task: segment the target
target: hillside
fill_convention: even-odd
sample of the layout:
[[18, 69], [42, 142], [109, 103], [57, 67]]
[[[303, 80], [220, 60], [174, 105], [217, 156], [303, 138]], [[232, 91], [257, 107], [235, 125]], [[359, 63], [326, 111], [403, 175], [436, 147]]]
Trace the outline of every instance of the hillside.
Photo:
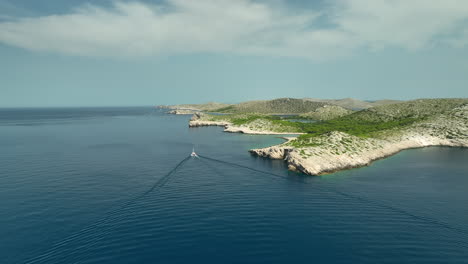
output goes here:
[[[388, 100], [379, 100], [371, 102], [349, 98], [341, 99], [318, 99], [308, 98], [304, 99], [284, 98], [278, 98], [280, 99], [251, 101], [243, 102], [236, 104], [228, 104], [213, 102], [202, 104], [186, 104], [162, 106], [157, 107], [176, 110], [188, 110], [225, 113], [253, 113], [276, 114], [303, 114], [313, 112], [326, 105], [330, 106], [333, 105], [341, 107], [350, 110], [357, 110], [366, 109], [372, 107], [396, 103], [402, 101]], [[323, 119], [324, 120], [339, 116], [341, 114], [330, 113], [329, 116]], [[336, 107], [335, 109], [327, 109], [327, 112], [332, 112], [330, 110], [338, 110]], [[342, 114], [344, 111], [339, 110]], [[320, 115], [323, 113], [317, 113]]]
[[360, 110], [378, 106], [392, 104], [401, 102], [402, 101], [394, 100], [387, 100], [365, 101], [351, 98], [337, 99], [325, 99], [309, 98], [304, 99], [307, 100], [317, 102], [322, 102], [339, 106], [347, 109], [354, 110]]
[[178, 105], [158, 106], [161, 108], [173, 109], [177, 110], [187, 110], [206, 111], [213, 111], [217, 109], [227, 107], [231, 105], [229, 104], [220, 103], [214, 102], [207, 102], [209, 103], [199, 104], [182, 104]]
[[468, 103], [468, 99], [419, 99], [393, 104], [383, 105], [374, 107], [360, 111], [348, 116], [347, 118], [358, 121], [369, 121], [374, 122], [398, 120], [411, 118], [412, 119], [420, 119], [439, 114], [447, 113], [449, 111], [464, 104]]
[[353, 113], [353, 111], [339, 106], [331, 105], [325, 105], [325, 106], [318, 108], [314, 111], [308, 112], [309, 113], [300, 114], [299, 117], [302, 118], [317, 120], [329, 120], [344, 116]]
[[[416, 100], [374, 107], [325, 121], [312, 123], [288, 121], [277, 116], [249, 113], [218, 116], [202, 114], [195, 115], [189, 126], [218, 125], [225, 126], [225, 132], [237, 132], [255, 134], [281, 134], [304, 133], [302, 135], [281, 145], [260, 149], [251, 150], [252, 154], [277, 159], [286, 159], [291, 169], [300, 171], [304, 173], [316, 175], [354, 167], [366, 166], [373, 161], [396, 153], [404, 149], [431, 146], [451, 146], [468, 147], [468, 99], [419, 99]], [[316, 109], [325, 109], [332, 106], [323, 107]]]
[[[468, 104], [468, 99], [420, 99], [417, 100], [394, 104], [384, 105], [363, 110], [348, 114], [344, 113], [339, 117], [314, 123], [294, 122], [289, 121], [276, 116], [258, 113], [242, 113], [218, 116], [210, 115], [199, 115], [197, 119], [201, 121], [220, 121], [238, 126], [247, 127], [254, 129], [256, 127], [263, 130], [275, 131], [275, 126], [288, 127], [290, 131], [307, 133], [299, 139], [318, 136], [333, 131], [338, 131], [361, 137], [376, 137], [381, 131], [399, 129], [448, 113], [461, 106]], [[350, 111], [339, 107], [326, 105], [318, 108], [312, 113], [317, 114], [317, 118], [324, 118], [317, 113], [328, 113], [329, 108], [334, 115], [336, 109]], [[259, 128], [258, 125], [252, 125], [259, 120], [262, 120], [263, 127]], [[279, 132], [285, 132], [282, 128]]]
[[468, 147], [468, 99], [421, 99], [408, 102], [382, 106], [360, 111], [350, 115], [324, 122], [312, 124], [306, 127], [307, 133], [285, 144], [262, 149], [250, 150], [256, 155], [273, 158], [286, 159], [291, 170], [298, 170], [307, 174], [318, 175], [344, 169], [359, 167], [369, 165], [372, 161], [387, 157], [405, 149], [432, 146]]
[[215, 111], [222, 113], [253, 113], [276, 114], [298, 114], [310, 112], [315, 110], [328, 104], [321, 102], [315, 102], [301, 99], [285, 98], [281, 98], [279, 99], [270, 100], [262, 101], [253, 101], [245, 102], [218, 109]]

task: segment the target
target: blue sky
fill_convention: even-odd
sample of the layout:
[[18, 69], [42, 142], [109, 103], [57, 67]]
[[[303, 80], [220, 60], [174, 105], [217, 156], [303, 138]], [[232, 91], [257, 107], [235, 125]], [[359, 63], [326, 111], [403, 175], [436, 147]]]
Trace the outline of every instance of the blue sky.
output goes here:
[[394, 99], [406, 99], [436, 97], [468, 97], [468, 2], [463, 0], [432, 1], [414, 0], [329, 0], [317, 1], [243, 0], [91, 1], [74, 0], [64, 1], [0, 0], [0, 107], [43, 106], [87, 106], [168, 104], [216, 101], [228, 102], [285, 97], [343, 98], [348, 97], [372, 100], [385, 98]]

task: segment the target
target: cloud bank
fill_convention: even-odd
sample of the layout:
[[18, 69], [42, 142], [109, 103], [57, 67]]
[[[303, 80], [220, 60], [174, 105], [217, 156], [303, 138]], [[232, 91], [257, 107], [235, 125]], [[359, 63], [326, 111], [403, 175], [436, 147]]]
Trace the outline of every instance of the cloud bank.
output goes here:
[[114, 2], [111, 7], [88, 5], [82, 6], [67, 14], [27, 18], [18, 18], [0, 23], [0, 43], [36, 51], [56, 52], [65, 54], [89, 56], [110, 56], [121, 57], [150, 56], [187, 53], [221, 53], [269, 56], [301, 57], [315, 59], [325, 59], [349, 54], [358, 49], [380, 50], [389, 47], [397, 47], [413, 50], [429, 48], [439, 45], [450, 45], [461, 48], [467, 44], [468, 0], [427, 1], [423, 0], [331, 0], [322, 8], [314, 10], [300, 10], [289, 8], [285, 2], [242, 0], [166, 0], [163, 4], [155, 5], [139, 2]]

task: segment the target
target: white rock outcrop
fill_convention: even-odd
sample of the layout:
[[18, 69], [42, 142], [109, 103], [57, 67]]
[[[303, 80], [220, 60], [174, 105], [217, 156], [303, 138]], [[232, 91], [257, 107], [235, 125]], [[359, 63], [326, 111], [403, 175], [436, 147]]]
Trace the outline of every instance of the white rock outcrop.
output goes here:
[[270, 126], [261, 122], [254, 122], [249, 126], [235, 126], [231, 123], [227, 121], [218, 121], [204, 120], [203, 118], [204, 114], [200, 113], [195, 113], [189, 122], [189, 127], [212, 126], [221, 126], [225, 127], [224, 132], [237, 133], [251, 134], [264, 135], [292, 135], [296, 134], [298, 135], [304, 133], [290, 132], [286, 131], [282, 132], [271, 131], [267, 129]]
[[296, 147], [290, 142], [284, 143], [280, 145], [266, 148], [249, 150], [256, 155], [276, 159], [284, 159], [288, 163], [288, 167], [292, 170], [297, 170], [310, 175], [320, 175], [346, 169], [365, 166], [376, 160], [384, 158], [406, 149], [434, 146], [468, 147], [468, 105], [455, 110], [450, 116], [442, 115], [431, 120], [418, 123], [403, 130], [391, 131], [387, 131], [378, 138], [362, 138], [354, 136], [341, 132], [334, 131], [313, 139], [311, 146], [302, 146]]
[[183, 115], [192, 115], [199, 112], [200, 111], [195, 110], [185, 109], [173, 109], [175, 110], [171, 110], [167, 112], [168, 114]]

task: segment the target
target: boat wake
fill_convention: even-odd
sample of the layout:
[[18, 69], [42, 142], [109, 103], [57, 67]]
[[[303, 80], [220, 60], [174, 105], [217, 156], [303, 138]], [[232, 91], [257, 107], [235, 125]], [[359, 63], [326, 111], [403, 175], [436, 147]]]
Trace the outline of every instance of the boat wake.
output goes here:
[[[198, 154], [193, 149], [192, 153], [177, 163], [173, 168], [160, 178], [146, 191], [136, 196], [118, 207], [117, 209], [109, 211], [103, 218], [88, 225], [84, 228], [56, 243], [49, 249], [45, 252], [39, 253], [34, 257], [24, 262], [27, 263], [51, 263], [55, 260], [60, 259], [65, 253], [76, 254], [77, 252], [69, 252], [69, 246], [78, 244], [79, 248], [91, 246], [98, 241], [105, 235], [107, 226], [124, 217], [124, 211], [131, 206], [149, 194], [164, 187], [171, 179], [177, 175], [177, 170], [181, 168], [189, 159], [194, 158], [200, 159], [209, 168], [221, 174], [216, 168], [216, 166], [212, 166], [206, 163], [214, 162], [248, 170], [254, 172], [279, 178], [286, 180], [291, 180], [306, 184], [305, 182], [298, 179], [257, 169], [251, 167]], [[464, 234], [468, 236], [468, 231], [462, 228], [448, 224], [433, 218], [414, 214], [402, 209], [378, 201], [372, 200], [362, 196], [341, 191], [335, 187], [333, 188], [316, 185], [313, 187], [326, 192], [331, 192], [347, 198], [353, 199], [379, 208], [397, 213], [405, 216], [440, 228], [444, 228], [451, 231]], [[464, 243], [461, 247], [468, 248]], [[77, 258], [84, 258], [81, 255]]]

